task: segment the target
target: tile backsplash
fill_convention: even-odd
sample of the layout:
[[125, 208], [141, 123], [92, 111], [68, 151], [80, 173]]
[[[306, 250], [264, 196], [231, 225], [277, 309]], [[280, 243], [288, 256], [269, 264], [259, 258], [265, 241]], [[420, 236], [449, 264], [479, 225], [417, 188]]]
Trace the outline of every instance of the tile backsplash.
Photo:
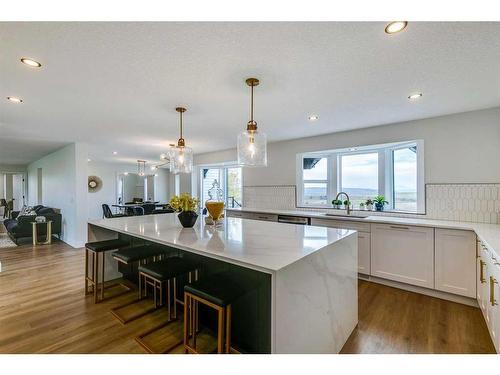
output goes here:
[[[500, 184], [426, 184], [426, 215], [406, 214], [388, 212], [360, 211], [356, 213], [364, 216], [371, 215], [381, 215], [415, 217], [424, 217], [435, 219], [472, 222], [491, 223], [498, 224], [500, 216]], [[258, 208], [325, 212], [330, 210], [328, 209], [296, 208], [296, 187], [292, 185], [275, 185], [271, 186], [243, 186], [243, 206], [247, 208]]]

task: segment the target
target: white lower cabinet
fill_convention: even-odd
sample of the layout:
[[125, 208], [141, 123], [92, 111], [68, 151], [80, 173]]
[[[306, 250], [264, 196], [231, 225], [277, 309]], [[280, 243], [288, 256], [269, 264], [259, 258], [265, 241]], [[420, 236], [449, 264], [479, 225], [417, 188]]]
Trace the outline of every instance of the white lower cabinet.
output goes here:
[[371, 275], [414, 285], [430, 288], [434, 288], [434, 228], [414, 226], [381, 224], [372, 224], [371, 229]]
[[435, 289], [468, 297], [476, 298], [476, 238], [475, 233], [470, 231], [441, 229], [437, 228], [435, 230]]
[[358, 232], [358, 272], [362, 274], [370, 275], [370, 237], [371, 239], [370, 233], [362, 232]]
[[497, 353], [500, 352], [500, 285], [500, 262], [495, 257], [494, 253], [479, 241], [478, 246], [478, 264], [477, 289], [478, 303], [485, 319], [493, 342]]

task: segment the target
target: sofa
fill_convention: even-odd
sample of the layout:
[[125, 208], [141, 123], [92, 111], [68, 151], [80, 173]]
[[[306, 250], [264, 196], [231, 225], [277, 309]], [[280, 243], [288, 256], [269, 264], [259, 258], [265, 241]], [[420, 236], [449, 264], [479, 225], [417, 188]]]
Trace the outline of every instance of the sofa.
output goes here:
[[[34, 221], [36, 216], [45, 216], [47, 221], [52, 221], [52, 234], [60, 237], [62, 225], [62, 215], [52, 208], [41, 205], [33, 206], [33, 211], [37, 214], [29, 215], [20, 215], [20, 211], [13, 211], [10, 219], [5, 219], [3, 223], [10, 237], [17, 243], [18, 239], [27, 237], [32, 238], [32, 222]], [[46, 226], [43, 225], [38, 227], [38, 235], [46, 235]]]

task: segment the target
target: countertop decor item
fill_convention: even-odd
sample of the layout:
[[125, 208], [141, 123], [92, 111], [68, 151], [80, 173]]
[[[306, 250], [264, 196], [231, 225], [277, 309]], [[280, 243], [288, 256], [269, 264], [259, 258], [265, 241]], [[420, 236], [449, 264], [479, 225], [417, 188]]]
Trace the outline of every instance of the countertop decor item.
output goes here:
[[182, 107], [178, 107], [174, 109], [179, 113], [180, 117], [180, 137], [178, 140], [177, 145], [171, 146], [171, 147], [168, 153], [168, 157], [170, 165], [170, 169], [171, 173], [175, 174], [182, 173], [191, 173], [193, 166], [193, 150], [185, 145], [185, 141], [183, 137], [183, 113], [186, 112], [186, 108]]
[[369, 199], [367, 199], [365, 203], [366, 205], [366, 209], [370, 211], [373, 210], [373, 200]]
[[384, 205], [389, 203], [389, 202], [385, 200], [385, 196], [381, 195], [378, 195], [373, 199], [375, 203], [375, 207], [377, 211], [381, 211], [384, 209]]
[[261, 167], [267, 166], [267, 138], [266, 134], [258, 131], [257, 127], [257, 123], [254, 119], [254, 96], [253, 94], [255, 86], [259, 85], [259, 80], [255, 78], [248, 78], [245, 83], [251, 87], [251, 118], [247, 125], [246, 130], [239, 134], [237, 141], [238, 164], [242, 166]]
[[101, 189], [102, 185], [102, 181], [99, 177], [95, 176], [89, 176], [88, 179], [88, 191], [91, 193], [93, 193], [97, 192]]
[[214, 180], [212, 187], [208, 190], [209, 200], [205, 201], [205, 206], [212, 220], [214, 225], [218, 224], [223, 215], [224, 207], [223, 193], [219, 186], [218, 180]]
[[196, 211], [198, 207], [199, 201], [198, 199], [193, 197], [187, 193], [183, 193], [179, 196], [175, 195], [171, 199], [169, 203], [172, 208], [178, 212], [179, 212], [178, 217], [183, 227], [188, 228], [193, 227], [197, 221], [198, 215]]
[[44, 216], [36, 216], [35, 218], [35, 222], [39, 223], [43, 223], [46, 222], [46, 217]]

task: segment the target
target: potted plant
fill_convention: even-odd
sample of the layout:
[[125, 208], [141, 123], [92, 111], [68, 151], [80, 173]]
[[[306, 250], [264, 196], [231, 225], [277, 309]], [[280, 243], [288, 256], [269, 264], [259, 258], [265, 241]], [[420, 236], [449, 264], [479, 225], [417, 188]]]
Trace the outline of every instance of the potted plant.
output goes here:
[[332, 204], [334, 208], [339, 209], [342, 203], [342, 201], [340, 200], [332, 200]]
[[183, 193], [178, 196], [176, 195], [171, 198], [169, 204], [175, 211], [179, 212], [178, 218], [181, 223], [183, 227], [188, 228], [193, 227], [197, 221], [198, 215], [196, 211], [198, 207], [199, 200], [193, 197], [187, 193]]
[[365, 203], [361, 202], [359, 205], [359, 209], [361, 210], [365, 210]]
[[345, 210], [346, 209], [351, 205], [351, 202], [348, 200], [344, 200], [343, 202]]
[[365, 203], [366, 207], [366, 209], [370, 211], [373, 210], [373, 200], [369, 199], [367, 199]]
[[375, 207], [377, 211], [381, 211], [384, 209], [384, 205], [389, 203], [385, 200], [385, 196], [381, 195], [379, 195], [374, 198], [375, 206]]

